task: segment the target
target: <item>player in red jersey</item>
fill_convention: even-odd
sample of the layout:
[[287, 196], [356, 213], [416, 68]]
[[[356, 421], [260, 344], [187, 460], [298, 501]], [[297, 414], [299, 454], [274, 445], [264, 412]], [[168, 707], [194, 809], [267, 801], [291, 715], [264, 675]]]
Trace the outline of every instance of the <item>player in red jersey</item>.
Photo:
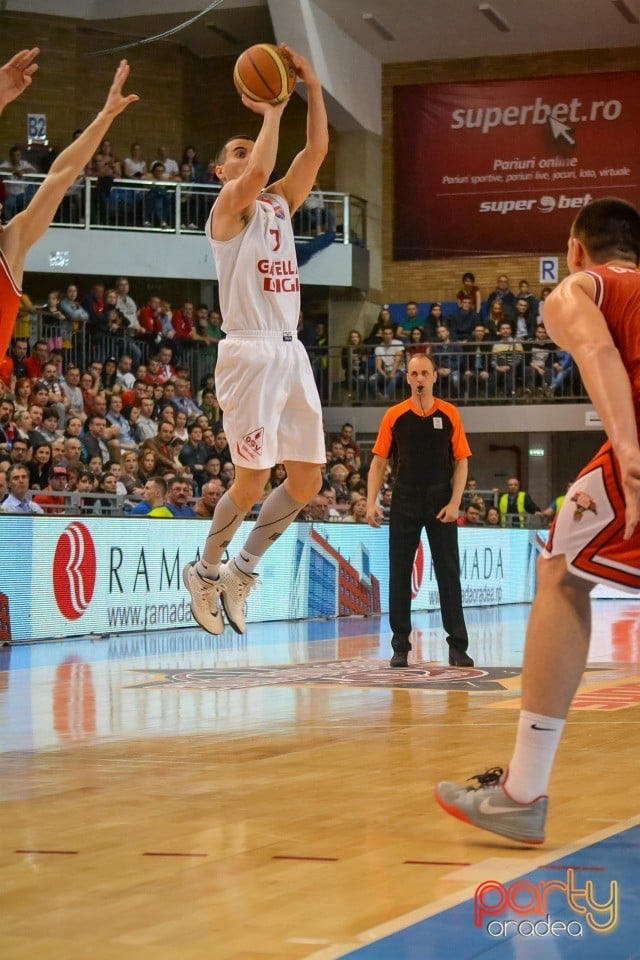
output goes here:
[[[21, 286], [26, 256], [32, 245], [45, 233], [66, 191], [80, 174], [95, 152], [114, 119], [130, 104], [140, 99], [135, 94], [125, 95], [121, 91], [131, 71], [126, 60], [122, 60], [117, 69], [104, 106], [98, 115], [73, 143], [63, 150], [53, 163], [47, 176], [26, 209], [14, 217], [0, 233], [0, 358], [4, 357], [12, 335], [21, 294]], [[31, 62], [38, 52], [36, 48], [16, 55], [0, 72], [0, 108], [19, 95], [31, 81], [35, 65]]]
[[564, 722], [586, 666], [591, 630], [590, 592], [596, 582], [605, 582], [632, 593], [640, 590], [640, 448], [638, 438], [640, 404], [640, 212], [618, 199], [599, 199], [583, 209], [574, 222], [568, 244], [569, 275], [545, 301], [545, 324], [554, 341], [573, 356], [609, 439], [570, 487], [538, 564], [538, 586], [528, 626], [522, 682], [522, 703], [514, 755], [506, 773], [499, 766], [475, 777], [480, 786], [472, 788], [446, 782], [436, 786], [436, 800], [450, 814], [466, 822], [517, 841], [535, 844], [543, 842], [548, 800], [546, 790]]

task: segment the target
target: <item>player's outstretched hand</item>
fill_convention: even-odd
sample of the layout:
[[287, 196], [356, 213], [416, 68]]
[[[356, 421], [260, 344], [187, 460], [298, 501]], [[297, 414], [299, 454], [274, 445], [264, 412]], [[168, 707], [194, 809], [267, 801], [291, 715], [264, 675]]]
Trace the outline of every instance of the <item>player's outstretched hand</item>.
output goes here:
[[130, 66], [127, 60], [123, 59], [120, 63], [117, 69], [104, 106], [104, 112], [114, 117], [121, 113], [126, 107], [140, 99], [137, 94], [131, 94], [127, 95], [123, 94], [122, 89], [130, 73]]
[[38, 69], [38, 64], [33, 62], [40, 52], [39, 47], [21, 50], [0, 68], [0, 113], [3, 107], [14, 100], [31, 84], [33, 76]]
[[283, 43], [279, 48], [283, 53], [287, 57], [291, 60], [298, 76], [306, 84], [314, 82], [319, 82], [316, 74], [308, 59], [298, 52], [292, 49]]

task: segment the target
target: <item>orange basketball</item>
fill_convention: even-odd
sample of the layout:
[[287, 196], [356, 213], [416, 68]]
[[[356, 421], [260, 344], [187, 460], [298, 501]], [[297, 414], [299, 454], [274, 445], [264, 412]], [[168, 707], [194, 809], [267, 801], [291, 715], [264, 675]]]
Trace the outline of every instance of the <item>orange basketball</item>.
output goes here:
[[236, 88], [240, 94], [245, 94], [249, 99], [275, 104], [285, 101], [291, 94], [296, 82], [296, 73], [291, 59], [278, 47], [267, 43], [253, 45], [241, 54], [235, 64], [233, 76]]

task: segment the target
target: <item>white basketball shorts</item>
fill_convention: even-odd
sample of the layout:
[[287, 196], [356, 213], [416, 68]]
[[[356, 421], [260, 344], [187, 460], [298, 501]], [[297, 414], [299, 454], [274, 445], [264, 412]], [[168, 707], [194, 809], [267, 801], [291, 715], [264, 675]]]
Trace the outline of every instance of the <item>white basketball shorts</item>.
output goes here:
[[287, 460], [318, 464], [326, 462], [321, 403], [306, 350], [295, 333], [233, 332], [219, 344], [215, 377], [217, 398], [223, 412], [223, 423], [234, 465], [255, 469], [264, 469]]

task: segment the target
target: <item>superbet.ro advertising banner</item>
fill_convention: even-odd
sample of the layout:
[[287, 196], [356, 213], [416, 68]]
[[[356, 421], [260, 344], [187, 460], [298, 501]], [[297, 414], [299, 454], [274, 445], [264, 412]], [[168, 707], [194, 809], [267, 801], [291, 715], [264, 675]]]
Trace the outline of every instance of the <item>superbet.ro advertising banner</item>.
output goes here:
[[565, 248], [570, 226], [578, 211], [593, 199], [614, 195], [640, 206], [639, 156], [640, 72], [564, 76], [529, 80], [399, 86], [394, 89], [394, 259], [405, 260], [462, 255], [556, 252]]

